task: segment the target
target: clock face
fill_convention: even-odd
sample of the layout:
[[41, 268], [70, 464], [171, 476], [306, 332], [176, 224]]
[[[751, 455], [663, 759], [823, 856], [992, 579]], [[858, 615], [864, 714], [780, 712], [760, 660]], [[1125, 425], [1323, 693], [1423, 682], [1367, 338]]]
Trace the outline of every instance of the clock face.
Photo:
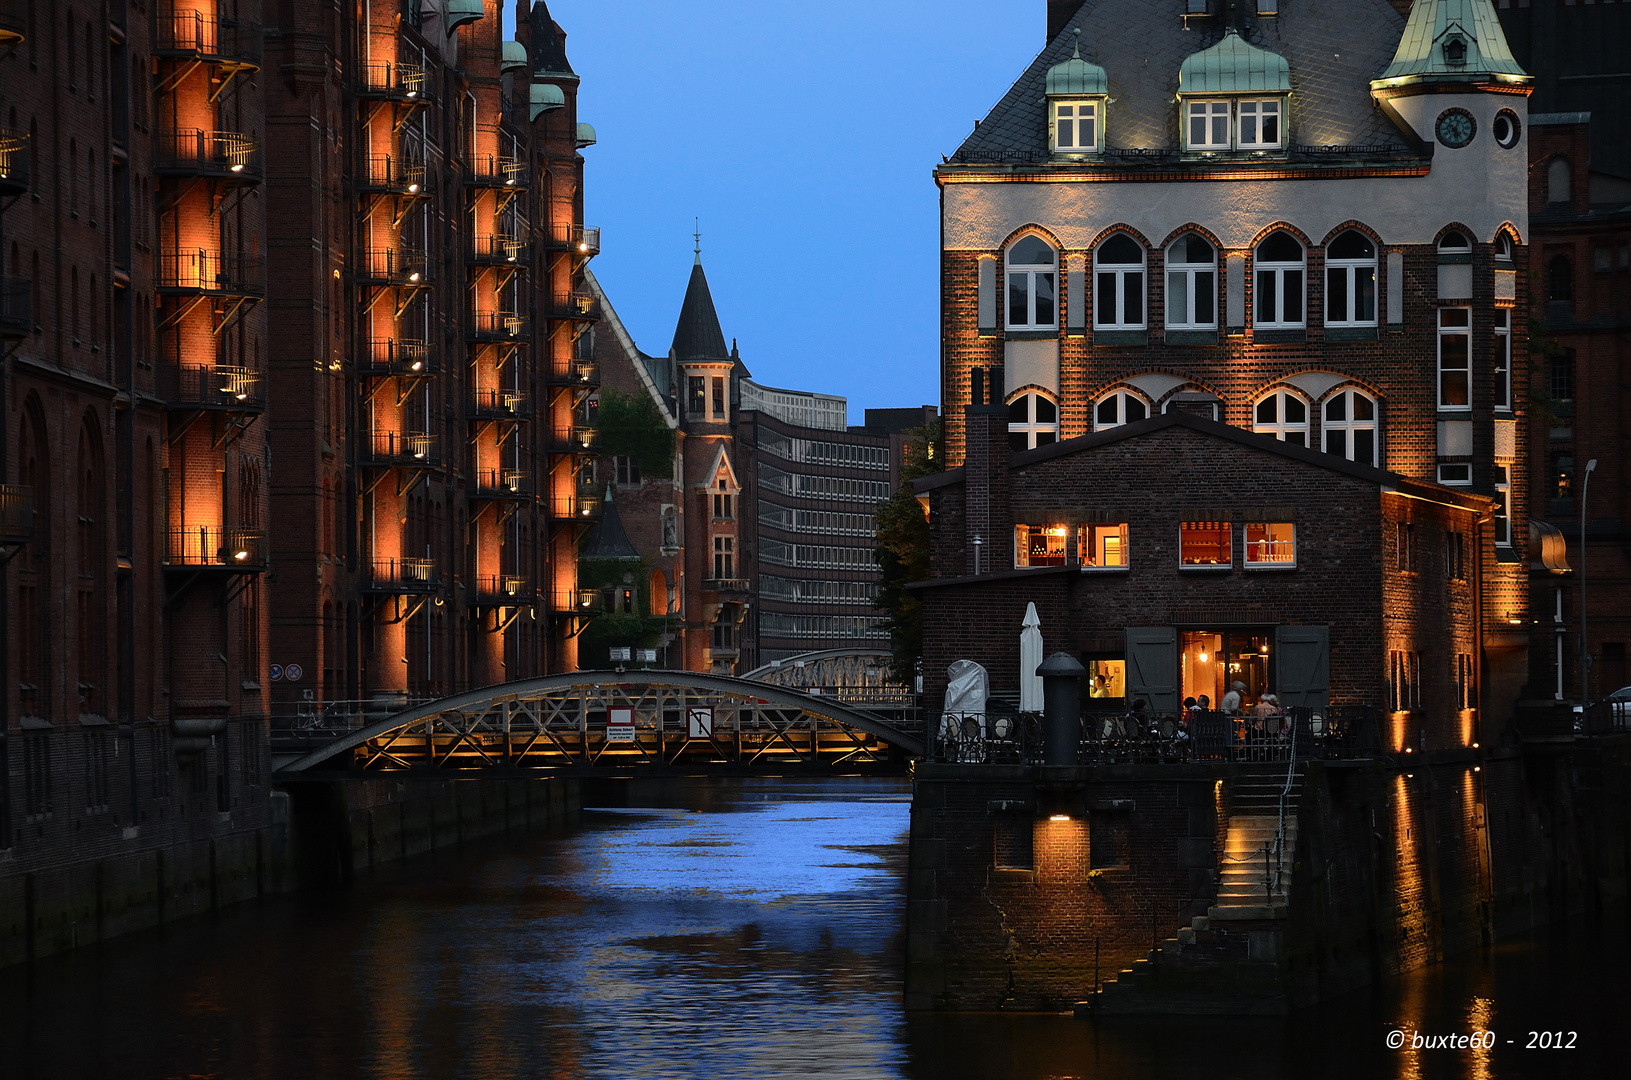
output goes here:
[[1454, 148], [1464, 147], [1472, 141], [1476, 127], [1473, 117], [1463, 110], [1453, 109], [1442, 113], [1437, 120], [1436, 132], [1438, 140], [1447, 147]]

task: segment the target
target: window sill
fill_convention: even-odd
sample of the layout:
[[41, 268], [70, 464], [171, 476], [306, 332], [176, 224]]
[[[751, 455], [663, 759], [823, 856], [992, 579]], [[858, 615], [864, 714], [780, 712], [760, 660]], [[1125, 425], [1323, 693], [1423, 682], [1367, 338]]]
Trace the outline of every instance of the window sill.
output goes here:
[[1004, 333], [1005, 340], [1049, 340], [1058, 338], [1058, 332], [1056, 328], [1040, 328], [1036, 329], [1009, 329]]
[[1517, 551], [1510, 545], [1496, 544], [1495, 551], [1497, 563], [1504, 564], [1515, 564], [1521, 561]]
[[1258, 329], [1254, 327], [1253, 332], [1253, 344], [1305, 344], [1307, 340], [1306, 327], [1290, 328], [1268, 328]]
[[993, 884], [1026, 885], [1033, 884], [1035, 877], [1035, 870], [1003, 867], [993, 867], [991, 871], [991, 880]]
[[1244, 570], [1255, 572], [1270, 571], [1294, 571], [1298, 568], [1296, 563], [1248, 563], [1244, 564]]
[[1179, 569], [1182, 572], [1223, 573], [1232, 571], [1234, 566], [1230, 564], [1180, 564]]
[[1083, 565], [1078, 568], [1083, 574], [1124, 574], [1130, 572], [1130, 566], [1093, 566]]
[[1325, 343], [1350, 343], [1373, 342], [1378, 341], [1378, 332], [1376, 326], [1365, 326], [1345, 327], [1327, 327], [1324, 336]]
[[1179, 346], [1216, 346], [1219, 342], [1219, 335], [1217, 329], [1177, 329], [1167, 331], [1164, 336], [1165, 344]]
[[1095, 329], [1093, 336], [1093, 345], [1101, 347], [1141, 347], [1148, 345], [1148, 331], [1143, 329]]

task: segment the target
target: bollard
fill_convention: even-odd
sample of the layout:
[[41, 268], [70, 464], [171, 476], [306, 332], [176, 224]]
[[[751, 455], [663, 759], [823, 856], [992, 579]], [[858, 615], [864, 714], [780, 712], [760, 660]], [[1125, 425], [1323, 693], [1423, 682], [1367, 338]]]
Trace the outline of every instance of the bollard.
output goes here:
[[1036, 669], [1043, 679], [1045, 764], [1051, 766], [1075, 766], [1078, 762], [1079, 725], [1078, 716], [1080, 681], [1086, 669], [1074, 658], [1065, 652], [1055, 652]]

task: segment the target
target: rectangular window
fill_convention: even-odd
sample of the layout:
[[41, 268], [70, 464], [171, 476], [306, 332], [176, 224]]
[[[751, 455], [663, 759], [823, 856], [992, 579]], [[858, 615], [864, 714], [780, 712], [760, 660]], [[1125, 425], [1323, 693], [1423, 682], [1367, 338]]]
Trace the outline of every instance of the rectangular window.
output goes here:
[[1128, 865], [1128, 815], [1124, 813], [1104, 812], [1092, 812], [1089, 817], [1089, 859], [1090, 869], [1100, 869], [1124, 867]]
[[1494, 408], [1499, 411], [1510, 411], [1512, 407], [1511, 364], [1512, 349], [1511, 324], [1511, 311], [1503, 309], [1494, 312], [1495, 356], [1494, 385]]
[[689, 376], [687, 382], [687, 409], [690, 414], [697, 417], [705, 416], [706, 409], [706, 379], [702, 376]]
[[995, 869], [1033, 870], [1033, 847], [1032, 843], [1033, 821], [1030, 815], [1005, 812], [996, 815], [993, 824], [993, 865]]
[[1509, 507], [1510, 487], [1508, 467], [1496, 464], [1493, 468], [1494, 474], [1494, 496], [1496, 503], [1492, 525], [1496, 546], [1512, 547], [1512, 537]]
[[1442, 410], [1470, 410], [1470, 369], [1471, 309], [1458, 307], [1439, 309], [1438, 354], [1439, 380], [1438, 408]]
[[1327, 263], [1327, 324], [1338, 326], [1373, 326], [1377, 323], [1375, 302], [1376, 284], [1376, 266], [1374, 262], [1364, 263]]
[[714, 623], [711, 629], [711, 641], [712, 649], [716, 651], [729, 651], [736, 649], [736, 642], [735, 625], [727, 623]]
[[1238, 105], [1239, 147], [1252, 149], [1277, 148], [1281, 145], [1281, 102], [1277, 99], [1253, 101], [1241, 101]]
[[1189, 130], [1189, 150], [1211, 150], [1228, 149], [1230, 145], [1230, 104], [1226, 101], [1195, 101], [1188, 104]]
[[733, 496], [728, 493], [722, 493], [716, 492], [713, 497], [713, 518], [717, 520], [733, 520]]
[[1249, 523], [1245, 525], [1245, 565], [1249, 568], [1291, 568], [1296, 566], [1295, 526], [1292, 522], [1280, 523]]
[[1232, 565], [1232, 528], [1229, 522], [1182, 522], [1180, 529], [1180, 565], [1186, 567], [1227, 568]]
[[1015, 530], [1015, 568], [1051, 566], [1062, 566], [1066, 564], [1066, 528], [1062, 525], [1016, 525]]
[[1399, 572], [1414, 572], [1416, 568], [1416, 552], [1414, 527], [1412, 523], [1398, 522], [1396, 526], [1396, 567]]
[[1452, 531], [1446, 533], [1446, 575], [1449, 580], [1465, 580], [1465, 540], [1461, 533]]
[[1610, 247], [1600, 245], [1593, 248], [1593, 267], [1595, 273], [1606, 273], [1611, 271], [1613, 267], [1613, 252]]
[[723, 420], [728, 419], [725, 401], [725, 381], [723, 377], [713, 377], [711, 381], [712, 387], [712, 413], [711, 418], [715, 420]]
[[1403, 650], [1391, 650], [1389, 654], [1389, 711], [1400, 712], [1421, 707], [1420, 656], [1418, 652]]
[[1102, 329], [1142, 329], [1145, 325], [1144, 316], [1143, 273], [1142, 266], [1126, 270], [1103, 268], [1096, 274], [1096, 327]]
[[1097, 699], [1122, 698], [1126, 697], [1125, 682], [1126, 659], [1097, 659], [1086, 661], [1088, 685], [1088, 697]]
[[640, 472], [633, 458], [627, 456], [619, 455], [614, 458], [615, 482], [620, 485], [638, 485], [641, 481]]
[[1106, 569], [1125, 569], [1129, 566], [1128, 531], [1127, 523], [1113, 524], [1082, 524], [1078, 526], [1078, 562], [1083, 568]]
[[1552, 356], [1548, 366], [1548, 392], [1554, 404], [1572, 407], [1575, 391], [1575, 354], [1573, 349], [1565, 348], [1562, 352]]
[[1055, 106], [1055, 152], [1071, 152], [1080, 153], [1097, 151], [1097, 104], [1085, 102], [1058, 102]]
[[1055, 275], [1052, 271], [1027, 271], [1010, 271], [1007, 314], [1009, 326], [1014, 328], [1035, 327], [1042, 328], [1054, 326], [1057, 307]]
[[1457, 708], [1464, 710], [1474, 708], [1474, 690], [1472, 658], [1470, 654], [1458, 653], [1456, 657], [1456, 668], [1455, 672]]
[[734, 577], [734, 537], [716, 534], [713, 539], [714, 569], [714, 579], [719, 580], [726, 580]]
[[1166, 321], [1169, 328], [1180, 329], [1211, 329], [1217, 326], [1215, 309], [1216, 291], [1216, 276], [1213, 268], [1198, 269], [1187, 266], [1172, 266], [1169, 262], [1166, 296]]
[[1260, 267], [1256, 273], [1255, 306], [1254, 325], [1261, 328], [1298, 328], [1304, 326], [1304, 271], [1301, 267], [1271, 268]]
[[1437, 466], [1437, 483], [1448, 486], [1470, 486], [1472, 481], [1472, 467], [1470, 463], [1442, 463]]

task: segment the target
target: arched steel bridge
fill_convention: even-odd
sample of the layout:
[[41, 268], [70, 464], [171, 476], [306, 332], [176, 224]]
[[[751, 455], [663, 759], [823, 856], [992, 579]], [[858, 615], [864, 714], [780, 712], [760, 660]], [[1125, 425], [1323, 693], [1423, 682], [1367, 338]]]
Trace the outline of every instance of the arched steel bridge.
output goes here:
[[416, 706], [339, 736], [334, 741], [280, 767], [280, 776], [321, 771], [475, 770], [501, 768], [625, 771], [649, 767], [698, 768], [767, 772], [801, 767], [878, 768], [923, 755], [922, 734], [868, 710], [828, 695], [739, 678], [666, 670], [583, 671], [487, 687]]

